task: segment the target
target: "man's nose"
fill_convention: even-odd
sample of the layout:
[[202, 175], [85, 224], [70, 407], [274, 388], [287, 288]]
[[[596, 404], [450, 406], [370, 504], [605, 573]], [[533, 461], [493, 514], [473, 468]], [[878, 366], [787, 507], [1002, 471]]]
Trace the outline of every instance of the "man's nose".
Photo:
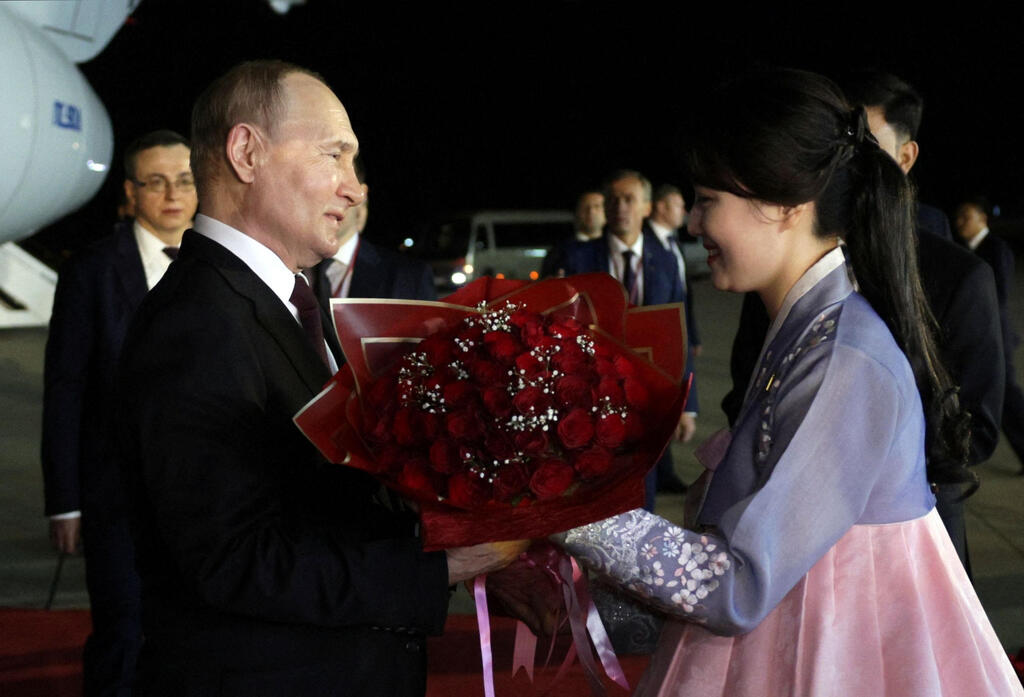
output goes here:
[[367, 188], [364, 184], [360, 183], [353, 167], [349, 166], [344, 169], [340, 179], [337, 192], [340, 197], [349, 200], [349, 206], [354, 207], [360, 205], [365, 201]]

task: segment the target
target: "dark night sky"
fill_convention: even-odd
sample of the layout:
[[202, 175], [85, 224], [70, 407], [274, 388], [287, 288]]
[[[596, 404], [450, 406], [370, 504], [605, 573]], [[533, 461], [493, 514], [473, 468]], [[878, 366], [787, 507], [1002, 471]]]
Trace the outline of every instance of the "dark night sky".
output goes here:
[[[722, 76], [762, 63], [808, 68], [840, 79], [848, 71], [866, 67], [887, 69], [914, 83], [926, 98], [921, 157], [914, 171], [922, 199], [948, 209], [965, 193], [985, 192], [1002, 206], [1005, 217], [1024, 217], [1024, 198], [1019, 163], [1024, 147], [1018, 104], [1024, 68], [1017, 56], [1024, 16], [931, 17], [927, 26], [888, 13], [881, 19], [845, 3], [834, 6], [851, 17], [811, 16], [778, 5], [755, 14], [731, 4], [719, 13], [695, 13], [686, 5], [670, 11], [642, 2], [612, 4], [562, 0], [531, 3], [435, 3], [414, 11], [402, 4], [312, 0], [280, 17], [259, 0], [144, 0], [104, 52], [81, 68], [112, 115], [118, 159], [124, 144], [142, 132], [167, 126], [186, 133], [192, 100], [206, 83], [240, 60], [264, 57], [288, 59], [323, 73], [346, 106], [361, 142], [372, 191], [369, 235], [391, 238], [402, 236], [419, 221], [447, 211], [476, 208], [570, 207], [578, 191], [618, 166], [638, 167], [656, 181], [680, 180], [674, 146], [685, 127], [688, 108]], [[40, 235], [70, 249], [109, 227], [122, 174], [117, 166], [94, 202]]]

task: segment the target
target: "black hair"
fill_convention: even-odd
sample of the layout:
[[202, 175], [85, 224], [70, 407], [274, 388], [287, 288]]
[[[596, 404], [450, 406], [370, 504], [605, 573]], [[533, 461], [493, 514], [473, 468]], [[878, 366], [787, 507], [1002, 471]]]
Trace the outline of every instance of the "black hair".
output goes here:
[[974, 194], [963, 199], [958, 206], [958, 209], [967, 204], [976, 208], [988, 219], [993, 218], [993, 207], [988, 197], [980, 194]]
[[673, 184], [663, 183], [656, 187], [652, 195], [652, 202], [656, 203], [672, 195], [678, 195], [686, 200], [681, 189]]
[[852, 104], [880, 108], [887, 123], [907, 140], [915, 140], [920, 127], [923, 108], [923, 98], [913, 87], [899, 77], [883, 72], [865, 72], [852, 75], [846, 86], [846, 94]]
[[147, 133], [137, 138], [129, 144], [125, 152], [123, 162], [126, 180], [132, 180], [136, 179], [136, 171], [137, 157], [140, 152], [155, 147], [169, 147], [177, 145], [183, 145], [188, 148], [192, 148], [189, 141], [182, 135], [174, 131], [166, 129], [162, 129]]
[[725, 84], [704, 103], [686, 159], [694, 183], [742, 197], [787, 206], [815, 202], [815, 235], [843, 239], [861, 292], [888, 327], [911, 364], [925, 410], [929, 480], [934, 483], [977, 482], [976, 476], [966, 468], [969, 432], [966, 412], [962, 412], [950, 376], [940, 361], [934, 339], [937, 326], [926, 302], [918, 272], [914, 219], [914, 192], [911, 182], [871, 136], [863, 106], [852, 109], [840, 89], [824, 76], [798, 70], [774, 69], [749, 74]]

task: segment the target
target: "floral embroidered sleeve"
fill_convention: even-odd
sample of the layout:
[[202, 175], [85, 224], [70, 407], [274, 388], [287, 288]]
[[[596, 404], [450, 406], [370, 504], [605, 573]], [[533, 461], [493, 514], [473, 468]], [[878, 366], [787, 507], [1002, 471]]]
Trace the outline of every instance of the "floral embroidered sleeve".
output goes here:
[[732, 561], [722, 541], [714, 535], [696, 533], [679, 527], [642, 509], [638, 509], [608, 519], [574, 529], [566, 533], [564, 543], [566, 550], [597, 572], [616, 580], [626, 589], [648, 600], [654, 605], [673, 614], [683, 614], [695, 621], [702, 621], [706, 614], [706, 599], [718, 590], [722, 576], [730, 572]]

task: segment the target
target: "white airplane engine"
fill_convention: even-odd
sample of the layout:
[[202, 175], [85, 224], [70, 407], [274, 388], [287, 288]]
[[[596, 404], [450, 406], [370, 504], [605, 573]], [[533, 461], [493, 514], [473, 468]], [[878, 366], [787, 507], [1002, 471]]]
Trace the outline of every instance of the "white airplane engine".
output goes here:
[[97, 193], [109, 169], [113, 148], [112, 127], [106, 110], [77, 67], [42, 31], [0, 3], [0, 130], [0, 243], [23, 238], [82, 206]]

